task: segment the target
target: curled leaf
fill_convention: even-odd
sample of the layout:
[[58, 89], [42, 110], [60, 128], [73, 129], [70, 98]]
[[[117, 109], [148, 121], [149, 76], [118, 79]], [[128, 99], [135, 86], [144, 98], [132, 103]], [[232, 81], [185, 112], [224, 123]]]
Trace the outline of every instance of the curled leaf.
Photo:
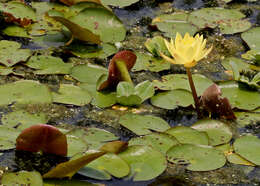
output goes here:
[[55, 127], [45, 124], [37, 124], [23, 130], [16, 140], [16, 150], [20, 150], [34, 152], [43, 151], [41, 152], [65, 156], [67, 155], [67, 141], [66, 136]]
[[209, 112], [214, 115], [222, 117], [226, 119], [236, 119], [236, 117], [233, 112], [230, 104], [228, 99], [226, 97], [222, 98], [221, 95], [222, 94], [220, 88], [215, 84], [212, 85], [206, 89], [201, 97], [201, 100], [204, 108]]
[[[125, 80], [126, 80], [125, 76], [129, 75], [127, 71], [125, 70], [126, 68], [129, 72], [134, 65], [136, 61], [136, 56], [133, 52], [126, 50], [122, 51], [121, 51], [114, 55], [109, 64], [108, 70], [109, 68], [109, 74], [107, 80], [102, 83], [97, 89], [100, 91], [105, 89], [108, 88], [112, 88], [116, 87], [119, 82]], [[117, 63], [119, 62], [120, 64], [118, 65]]]

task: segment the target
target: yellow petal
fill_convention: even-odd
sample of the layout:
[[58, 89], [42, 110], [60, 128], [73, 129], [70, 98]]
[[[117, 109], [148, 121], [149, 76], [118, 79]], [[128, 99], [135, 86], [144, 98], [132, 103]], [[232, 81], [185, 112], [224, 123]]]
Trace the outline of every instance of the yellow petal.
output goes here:
[[161, 57], [167, 61], [173, 64], [176, 64], [176, 62], [171, 58], [165, 55], [161, 52], [160, 53]]

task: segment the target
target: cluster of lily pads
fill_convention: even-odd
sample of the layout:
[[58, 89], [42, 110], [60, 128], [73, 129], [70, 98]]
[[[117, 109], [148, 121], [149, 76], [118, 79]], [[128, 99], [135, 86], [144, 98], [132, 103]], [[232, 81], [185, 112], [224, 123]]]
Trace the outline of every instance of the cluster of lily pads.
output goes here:
[[[160, 80], [146, 81], [136, 84], [131, 81], [131, 72], [147, 71], [158, 72], [171, 69], [171, 65], [160, 57], [160, 51], [167, 55], [168, 51], [162, 36], [156, 36], [147, 40], [144, 44], [148, 52], [140, 51], [125, 51], [117, 53], [119, 43], [126, 38], [126, 30], [122, 22], [112, 11], [108, 5], [123, 7], [138, 1], [80, 0], [60, 0], [64, 4], [44, 2], [33, 2], [29, 5], [20, 2], [12, 1], [5, 3], [0, 3], [0, 10], [3, 14], [5, 21], [11, 23], [1, 31], [6, 36], [27, 38], [33, 45], [42, 49], [58, 48], [72, 56], [83, 59], [78, 61], [65, 61], [49, 52], [36, 52], [15, 41], [0, 40], [0, 76], [15, 76], [21, 79], [26, 78], [26, 73], [17, 70], [21, 65], [36, 76], [47, 75], [54, 75], [63, 76], [65, 80], [71, 83], [60, 83], [57, 89], [35, 80], [21, 80], [11, 83], [0, 85], [0, 106], [12, 105], [16, 106], [32, 104], [59, 104], [81, 106], [90, 104], [97, 108], [107, 108], [116, 104], [132, 107], [137, 107], [143, 104], [150, 103], [156, 107], [167, 110], [171, 110], [180, 107], [193, 107], [194, 103], [187, 76], [183, 74], [172, 74], [162, 76]], [[15, 110], [1, 116], [0, 137], [0, 150], [3, 151], [15, 148], [34, 152], [41, 151], [70, 157], [70, 160], [58, 165], [43, 175], [43, 178], [58, 178], [71, 177], [76, 173], [99, 180], [108, 180], [113, 177], [122, 178], [131, 178], [135, 181], [143, 181], [152, 179], [162, 174], [167, 167], [167, 162], [182, 166], [191, 171], [205, 171], [214, 170], [225, 166], [226, 162], [252, 166], [260, 166], [260, 139], [251, 135], [245, 135], [233, 140], [233, 132], [229, 123], [210, 119], [199, 120], [190, 127], [182, 126], [171, 127], [168, 123], [161, 118], [154, 116], [129, 113], [118, 116], [118, 123], [138, 136], [129, 140], [127, 148], [126, 143], [118, 141], [119, 137], [105, 130], [97, 128], [75, 127], [73, 129], [69, 126], [55, 128], [48, 125], [34, 125], [40, 123], [48, 123], [48, 118], [44, 113], [32, 114], [20, 109]], [[239, 128], [259, 120], [260, 106], [259, 86], [260, 80], [259, 66], [260, 44], [259, 35], [260, 31], [259, 27], [251, 28], [251, 24], [240, 11], [234, 9], [214, 8], [204, 8], [190, 13], [180, 11], [172, 14], [163, 14], [153, 19], [151, 26], [155, 26], [165, 37], [174, 37], [177, 32], [184, 34], [188, 32], [192, 35], [205, 28], [219, 29], [222, 34], [231, 34], [243, 32], [241, 36], [251, 50], [243, 55], [244, 59], [230, 57], [223, 60], [222, 64], [230, 78], [230, 81], [216, 82], [221, 89], [222, 96], [227, 98], [235, 112]], [[2, 183], [7, 185], [14, 182], [42, 184], [42, 176], [37, 172], [29, 172], [24, 171], [17, 173], [6, 173], [2, 178]], [[212, 80], [200, 74], [194, 74], [193, 78], [198, 95], [202, 97], [207, 89], [213, 84]], [[32, 130], [45, 135], [32, 151], [18, 139], [38, 137], [25, 132]], [[110, 61], [108, 69], [103, 65], [94, 63], [88, 59], [95, 58], [106, 59], [117, 52]], [[58, 141], [61, 151], [55, 150], [56, 142], [45, 140], [52, 136], [52, 131], [62, 137], [62, 142]], [[117, 151], [111, 149], [115, 143]], [[58, 181], [60, 185], [67, 181]], [[47, 186], [49, 181], [44, 181]], [[77, 184], [83, 185], [84, 181]]]

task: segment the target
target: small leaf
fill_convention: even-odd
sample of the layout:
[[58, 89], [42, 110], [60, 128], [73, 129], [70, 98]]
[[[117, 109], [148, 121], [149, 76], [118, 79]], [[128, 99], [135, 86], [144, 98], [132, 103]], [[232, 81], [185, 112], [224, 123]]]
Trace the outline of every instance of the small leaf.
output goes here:
[[1, 180], [1, 184], [8, 186], [15, 185], [26, 185], [37, 186], [35, 185], [41, 186], [43, 185], [43, 181], [41, 176], [39, 172], [35, 172], [21, 171], [20, 172], [10, 173], [5, 173], [2, 178]]

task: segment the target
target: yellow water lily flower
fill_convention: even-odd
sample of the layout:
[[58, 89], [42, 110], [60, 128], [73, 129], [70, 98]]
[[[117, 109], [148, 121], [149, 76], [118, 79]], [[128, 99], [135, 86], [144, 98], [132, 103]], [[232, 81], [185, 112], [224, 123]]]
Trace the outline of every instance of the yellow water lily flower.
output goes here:
[[161, 53], [161, 56], [166, 60], [174, 64], [181, 64], [185, 66], [186, 68], [190, 68], [196, 65], [198, 61], [205, 57], [211, 52], [212, 48], [211, 46], [209, 49], [205, 48], [206, 44], [206, 39], [203, 39], [203, 35], [198, 34], [194, 37], [190, 36], [187, 32], [184, 37], [184, 38], [178, 33], [176, 34], [175, 43], [172, 38], [170, 42], [168, 42], [165, 38], [164, 40], [167, 48], [173, 58], [171, 58]]

